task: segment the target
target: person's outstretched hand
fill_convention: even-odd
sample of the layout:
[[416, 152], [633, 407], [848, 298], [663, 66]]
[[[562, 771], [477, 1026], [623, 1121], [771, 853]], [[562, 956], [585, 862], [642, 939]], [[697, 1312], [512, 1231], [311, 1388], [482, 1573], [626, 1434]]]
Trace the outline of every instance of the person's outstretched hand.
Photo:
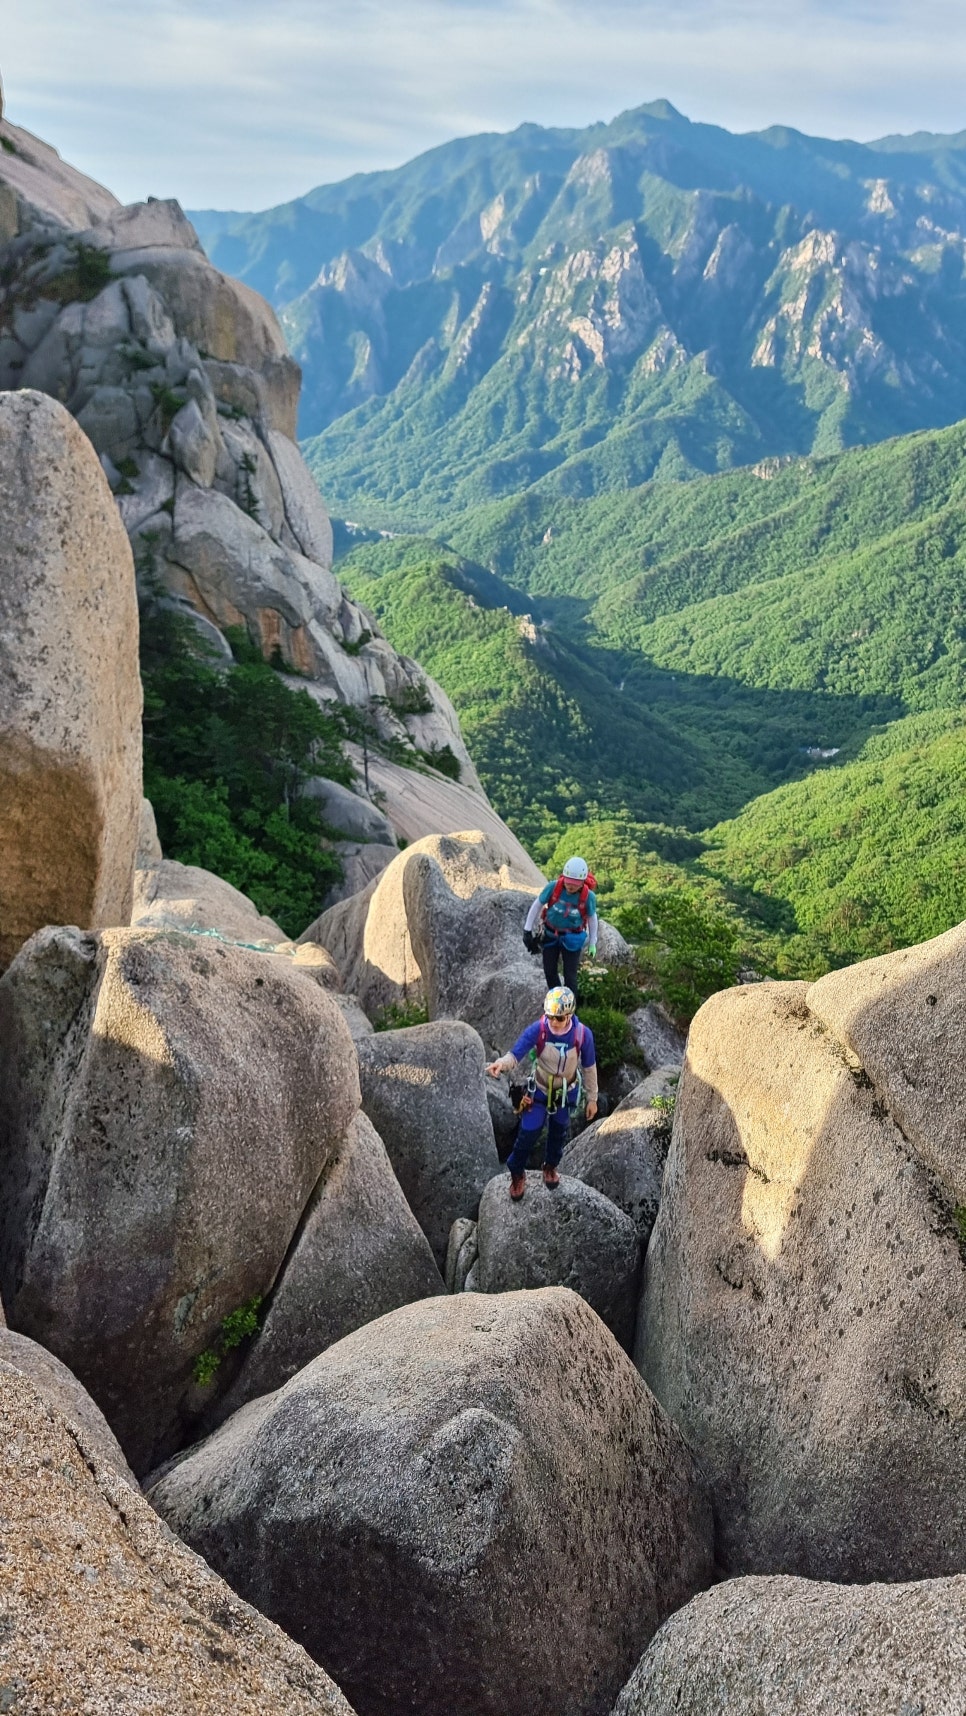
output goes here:
[[585, 1113], [587, 1120], [592, 1122], [596, 1118], [598, 1110], [598, 1105], [596, 1101], [589, 1100], [586, 1105]]
[[491, 1077], [499, 1077], [504, 1069], [498, 1060], [487, 1064], [486, 1071]]

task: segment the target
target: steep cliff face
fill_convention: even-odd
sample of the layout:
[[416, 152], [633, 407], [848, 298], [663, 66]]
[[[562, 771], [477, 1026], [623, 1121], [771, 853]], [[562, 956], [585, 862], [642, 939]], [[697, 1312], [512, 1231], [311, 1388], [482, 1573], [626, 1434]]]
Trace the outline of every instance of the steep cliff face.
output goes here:
[[242, 625], [264, 653], [323, 702], [340, 702], [368, 711], [374, 729], [402, 761], [448, 746], [459, 760], [461, 782], [477, 795], [481, 790], [448, 699], [413, 661], [392, 650], [372, 616], [350, 599], [332, 572], [332, 532], [325, 506], [293, 440], [300, 382], [299, 368], [288, 354], [274, 312], [256, 292], [212, 267], [178, 204], [153, 200], [124, 208], [105, 190], [63, 164], [56, 153], [0, 117], [0, 389], [34, 388], [66, 404], [98, 452], [132, 543], [140, 588], [163, 589], [227, 655], [223, 629]]

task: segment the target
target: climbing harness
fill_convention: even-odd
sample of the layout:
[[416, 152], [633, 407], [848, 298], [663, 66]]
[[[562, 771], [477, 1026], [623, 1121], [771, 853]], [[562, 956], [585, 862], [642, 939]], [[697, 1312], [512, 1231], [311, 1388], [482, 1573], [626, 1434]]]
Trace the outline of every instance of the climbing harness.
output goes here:
[[[581, 1022], [576, 1021], [572, 1043], [556, 1043], [549, 1031], [546, 1015], [540, 1021], [536, 1042], [530, 1053], [531, 1068], [521, 1106], [532, 1107], [539, 1087], [536, 1069], [549, 1042], [556, 1049], [559, 1057], [558, 1069], [555, 1073], [544, 1068], [547, 1078], [546, 1103], [548, 1115], [554, 1114], [567, 1105], [568, 1093], [576, 1083], [577, 1095], [573, 1107], [579, 1107], [583, 1092], [581, 1056], [586, 1029]], [[571, 1052], [577, 1052], [576, 1079], [567, 1080], [562, 1071]]]

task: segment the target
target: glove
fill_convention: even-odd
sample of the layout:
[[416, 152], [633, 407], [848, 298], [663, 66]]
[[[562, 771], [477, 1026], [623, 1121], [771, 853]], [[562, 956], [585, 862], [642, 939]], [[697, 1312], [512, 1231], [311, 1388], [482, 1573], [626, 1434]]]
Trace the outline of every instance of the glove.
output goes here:
[[523, 933], [523, 942], [527, 951], [532, 954], [535, 949], [534, 937], [530, 931], [525, 929]]
[[596, 944], [592, 944], [587, 949], [587, 955], [590, 960], [594, 960], [596, 958], [597, 950]]

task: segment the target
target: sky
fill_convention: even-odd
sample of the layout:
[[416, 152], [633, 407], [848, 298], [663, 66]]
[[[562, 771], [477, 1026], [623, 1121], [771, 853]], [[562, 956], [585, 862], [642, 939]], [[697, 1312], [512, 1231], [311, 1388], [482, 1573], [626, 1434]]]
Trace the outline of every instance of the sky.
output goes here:
[[966, 128], [966, 4], [958, 0], [341, 0], [5, 0], [0, 21], [0, 62], [8, 118], [52, 143], [66, 159], [109, 186], [124, 201], [175, 195], [188, 208], [262, 209], [358, 171], [395, 166], [452, 137], [511, 129], [523, 122], [579, 127], [663, 96], [689, 117], [744, 132], [780, 122], [822, 136], [868, 138], [918, 130], [953, 132]]

